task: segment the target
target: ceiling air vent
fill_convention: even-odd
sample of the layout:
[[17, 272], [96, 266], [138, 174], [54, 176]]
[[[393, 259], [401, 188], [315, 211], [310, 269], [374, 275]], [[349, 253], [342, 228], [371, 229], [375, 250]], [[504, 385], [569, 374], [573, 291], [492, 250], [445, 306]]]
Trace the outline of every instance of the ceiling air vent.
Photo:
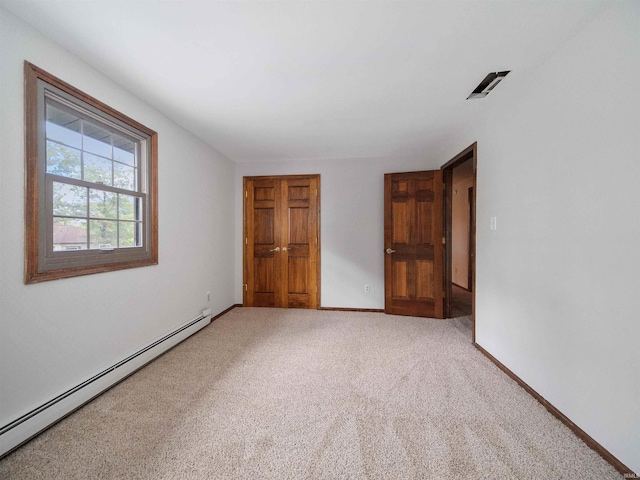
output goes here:
[[475, 99], [482, 98], [488, 95], [491, 91], [510, 71], [504, 71], [498, 72], [489, 73], [484, 79], [477, 87], [466, 99]]

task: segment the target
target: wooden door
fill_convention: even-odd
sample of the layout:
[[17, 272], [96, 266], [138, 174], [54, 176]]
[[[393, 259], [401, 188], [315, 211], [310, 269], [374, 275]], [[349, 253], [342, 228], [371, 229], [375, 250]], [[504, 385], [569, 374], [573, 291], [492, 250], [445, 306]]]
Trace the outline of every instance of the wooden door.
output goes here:
[[433, 171], [385, 174], [385, 212], [384, 216], [385, 232], [385, 312], [391, 314], [439, 318], [443, 318], [443, 225], [442, 221], [443, 191], [442, 171]]
[[245, 291], [244, 305], [289, 308], [317, 308], [319, 303], [318, 281], [319, 273], [319, 175], [308, 176], [254, 177], [245, 178], [245, 244], [244, 267]]
[[318, 232], [318, 178], [283, 178], [281, 182], [282, 202], [282, 250], [281, 255], [282, 287], [282, 296], [281, 306], [292, 308], [317, 308]]
[[280, 205], [281, 189], [280, 180], [272, 179], [245, 180], [245, 257], [244, 261], [245, 279], [245, 306], [256, 306], [275, 307], [280, 306], [281, 290], [281, 275], [279, 261], [281, 238], [280, 226], [282, 222]]

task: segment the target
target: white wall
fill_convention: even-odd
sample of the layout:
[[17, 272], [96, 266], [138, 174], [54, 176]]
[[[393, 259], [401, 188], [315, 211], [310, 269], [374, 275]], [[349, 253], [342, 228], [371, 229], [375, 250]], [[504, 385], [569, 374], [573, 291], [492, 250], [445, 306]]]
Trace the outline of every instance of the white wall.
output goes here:
[[[295, 162], [270, 162], [238, 163], [236, 167], [236, 221], [237, 245], [242, 245], [242, 176], [266, 175], [321, 174], [321, 307], [384, 309], [384, 227], [384, 173], [434, 169], [439, 168], [438, 160], [426, 156], [422, 158], [328, 160]], [[242, 248], [236, 255], [236, 301], [242, 304]], [[364, 293], [364, 284], [370, 284], [370, 293]]]
[[[476, 341], [635, 472], [640, 472], [640, 358], [638, 351], [640, 327], [640, 6], [639, 2], [614, 2], [524, 83], [488, 96], [498, 104], [460, 146], [478, 139]], [[497, 231], [490, 231], [490, 216], [497, 216]]]
[[[0, 299], [0, 425], [3, 425], [191, 319], [208, 306], [215, 314], [234, 304], [233, 286], [234, 262], [229, 252], [234, 250], [233, 183], [234, 166], [231, 162], [167, 118], [29, 27], [7, 11], [0, 8]], [[159, 135], [159, 265], [48, 282], [23, 286], [23, 189], [24, 179], [23, 84], [23, 63], [26, 59], [157, 131]], [[212, 291], [211, 302], [206, 302], [205, 291]]]
[[[630, 468], [640, 473], [640, 357], [637, 353], [640, 307], [640, 123], [640, 3], [615, 1], [599, 14], [531, 77], [522, 82], [505, 82], [484, 101], [488, 112], [481, 123], [469, 125], [418, 159], [375, 160], [342, 160], [294, 163], [283, 162], [239, 164], [236, 169], [236, 245], [241, 245], [242, 219], [241, 188], [243, 175], [318, 173], [322, 174], [322, 306], [383, 308], [383, 173], [437, 168], [476, 140], [478, 144], [477, 197], [477, 342], [503, 363]], [[242, 264], [241, 250], [236, 252], [236, 302], [241, 302]], [[497, 216], [497, 231], [490, 231], [490, 216]], [[371, 295], [362, 293], [363, 283], [371, 284]]]

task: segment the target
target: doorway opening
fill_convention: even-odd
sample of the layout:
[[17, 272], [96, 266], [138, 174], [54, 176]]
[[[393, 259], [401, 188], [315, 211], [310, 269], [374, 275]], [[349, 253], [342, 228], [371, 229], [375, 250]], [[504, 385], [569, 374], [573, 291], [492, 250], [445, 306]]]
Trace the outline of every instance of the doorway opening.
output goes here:
[[470, 315], [473, 329], [473, 342], [475, 342], [475, 256], [476, 244], [475, 240], [476, 220], [476, 183], [477, 161], [477, 144], [474, 143], [442, 166], [444, 186], [444, 226], [445, 233], [444, 266], [444, 285], [445, 301], [444, 310], [446, 318], [450, 318]]

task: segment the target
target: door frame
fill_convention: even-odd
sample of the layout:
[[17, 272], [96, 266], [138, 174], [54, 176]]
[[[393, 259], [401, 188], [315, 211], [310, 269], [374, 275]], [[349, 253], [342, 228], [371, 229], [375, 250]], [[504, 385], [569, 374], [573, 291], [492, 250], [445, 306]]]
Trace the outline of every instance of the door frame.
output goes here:
[[469, 211], [468, 234], [468, 257], [467, 286], [467, 290], [471, 292], [473, 289], [473, 274], [472, 261], [474, 257], [473, 247], [474, 243], [474, 215], [475, 211], [474, 190], [473, 186], [468, 188], [468, 207]]
[[476, 202], [477, 188], [476, 184], [477, 176], [477, 142], [473, 143], [442, 166], [444, 186], [444, 208], [443, 217], [444, 223], [445, 243], [443, 251], [444, 257], [444, 289], [445, 295], [444, 308], [445, 318], [450, 318], [451, 314], [452, 278], [452, 235], [453, 169], [467, 161], [471, 161], [473, 168], [473, 192], [471, 212], [471, 219], [470, 244], [469, 249], [471, 257], [470, 259], [472, 304], [473, 341], [475, 344], [476, 332], [475, 312], [476, 300]]
[[[243, 203], [243, 239], [247, 239], [247, 201], [248, 197], [247, 190], [247, 180], [285, 179], [289, 180], [304, 179], [311, 177], [317, 179], [317, 252], [316, 275], [317, 294], [316, 295], [316, 309], [321, 309], [321, 212], [321, 174], [308, 174], [304, 175], [278, 175], [256, 176], [243, 176]], [[247, 290], [248, 278], [247, 255], [247, 241], [242, 241], [243, 247], [243, 283], [242, 287], [243, 297], [243, 306], [247, 307]]]

